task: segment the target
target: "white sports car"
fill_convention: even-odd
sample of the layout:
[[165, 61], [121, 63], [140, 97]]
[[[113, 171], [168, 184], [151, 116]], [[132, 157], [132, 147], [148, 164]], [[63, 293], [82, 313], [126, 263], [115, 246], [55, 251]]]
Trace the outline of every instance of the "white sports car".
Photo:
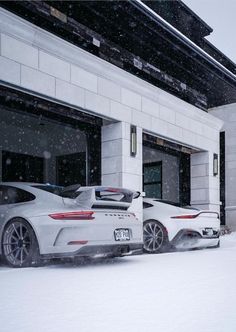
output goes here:
[[174, 203], [162, 200], [154, 199], [144, 198], [143, 204], [144, 210], [143, 234], [144, 248], [144, 252], [149, 253], [157, 253], [167, 251], [171, 248], [182, 249], [186, 249], [210, 247], [218, 247], [220, 244], [219, 235], [220, 237], [220, 221], [218, 212], [208, 211], [202, 211], [192, 208], [183, 208]]
[[24, 267], [38, 264], [41, 258], [73, 257], [77, 256], [90, 257], [111, 257], [128, 255], [136, 251], [141, 251], [143, 243], [142, 224], [138, 221], [133, 213], [127, 211], [133, 199], [137, 197], [139, 193], [119, 188], [97, 187], [79, 187], [79, 185], [70, 186], [65, 188], [51, 185], [31, 183], [9, 183], [0, 183], [0, 254], [7, 264], [14, 267]]

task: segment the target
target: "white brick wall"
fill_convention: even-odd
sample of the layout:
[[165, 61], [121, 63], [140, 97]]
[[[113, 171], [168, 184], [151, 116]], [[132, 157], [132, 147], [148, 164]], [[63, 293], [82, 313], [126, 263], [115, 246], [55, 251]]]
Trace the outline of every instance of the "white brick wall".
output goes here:
[[11, 60], [0, 56], [0, 76], [2, 80], [7, 82], [15, 84], [20, 85], [20, 64], [17, 63]]
[[141, 110], [141, 96], [134, 92], [124, 88], [122, 88], [121, 91], [121, 102], [126, 105], [132, 108], [139, 110]]
[[74, 85], [72, 85], [64, 81], [57, 79], [56, 80], [56, 97], [61, 100], [63, 100], [71, 104], [73, 104], [79, 106], [84, 107], [85, 101], [85, 91], [82, 89]]
[[[104, 185], [109, 185], [123, 187], [130, 189], [142, 191], [142, 152], [141, 148], [142, 144], [142, 133], [140, 129], [137, 130], [137, 137], [139, 148], [139, 152], [136, 157], [130, 157], [130, 125], [123, 122], [119, 122], [102, 127], [102, 181]], [[142, 219], [142, 202], [140, 198], [137, 201], [133, 203], [131, 209], [136, 212], [140, 219]]]
[[104, 116], [111, 117], [110, 110], [110, 101], [106, 98], [97, 94], [93, 93], [89, 91], [85, 91], [85, 107], [86, 109], [96, 113], [98, 113], [102, 111]]
[[131, 123], [132, 115], [132, 109], [127, 106], [117, 102], [113, 101], [111, 101], [110, 106], [111, 108], [110, 113], [112, 118], [116, 118], [118, 120], [122, 121], [122, 120], [126, 122]]
[[55, 78], [52, 76], [46, 74], [34, 69], [22, 65], [21, 68], [21, 86], [26, 88], [30, 90], [36, 91], [42, 94], [44, 94], [48, 96], [55, 96]]
[[16, 39], [2, 33], [1, 38], [1, 55], [5, 57], [25, 65], [30, 67], [37, 68], [38, 68], [38, 49]]
[[55, 77], [66, 81], [70, 81], [70, 65], [69, 63], [47, 53], [40, 51], [39, 54], [39, 70], [40, 70], [50, 75]]
[[97, 93], [98, 89], [98, 77], [95, 75], [87, 71], [73, 65], [71, 67], [71, 81], [72, 83], [81, 87], [87, 90]]
[[108, 98], [119, 102], [120, 100], [121, 102], [121, 90], [120, 86], [106, 79], [99, 77], [98, 78], [98, 92], [99, 94]]

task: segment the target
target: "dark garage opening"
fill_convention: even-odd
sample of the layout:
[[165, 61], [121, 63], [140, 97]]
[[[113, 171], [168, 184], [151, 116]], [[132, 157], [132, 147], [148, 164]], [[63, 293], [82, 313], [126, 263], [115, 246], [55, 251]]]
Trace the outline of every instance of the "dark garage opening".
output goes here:
[[27, 182], [48, 183], [60, 185], [70, 185], [76, 183], [83, 185], [93, 185], [100, 184], [101, 178], [101, 119], [90, 116], [84, 113], [50, 101], [18, 91], [1, 86], [0, 91], [0, 128], [1, 134], [0, 141], [1, 181], [20, 181]]
[[147, 197], [167, 200], [178, 203], [182, 205], [190, 205], [190, 149], [184, 147], [180, 145], [166, 141], [144, 133], [143, 138], [143, 189], [145, 192]]

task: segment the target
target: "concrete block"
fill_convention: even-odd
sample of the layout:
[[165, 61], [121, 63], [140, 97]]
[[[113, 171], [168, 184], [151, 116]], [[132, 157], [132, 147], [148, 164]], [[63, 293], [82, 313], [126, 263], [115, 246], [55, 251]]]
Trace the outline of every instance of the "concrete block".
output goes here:
[[160, 119], [152, 117], [151, 130], [151, 131], [160, 135], [167, 136], [168, 136], [167, 122], [164, 121]]
[[102, 173], [103, 175], [108, 174], [117, 173], [121, 173], [123, 170], [123, 160], [122, 156], [114, 156], [112, 157], [102, 158]]
[[169, 123], [167, 123], [167, 132], [169, 137], [173, 139], [178, 141], [182, 141], [183, 136], [183, 132], [182, 128], [175, 125], [173, 125]]
[[21, 85], [26, 88], [43, 94], [51, 96], [55, 96], [55, 78], [39, 71], [28, 67], [22, 66], [21, 69]]
[[140, 177], [140, 175], [133, 174], [127, 173], [123, 173], [122, 176], [122, 186], [128, 189], [142, 191], [142, 177]]
[[111, 106], [111, 111], [110, 113], [112, 118], [116, 119], [117, 120], [126, 122], [131, 123], [132, 117], [132, 112], [130, 108], [129, 107], [117, 102], [113, 101], [111, 101], [110, 108]]
[[[184, 129], [182, 129], [183, 139], [183, 143], [190, 145], [194, 147], [198, 146], [197, 145], [197, 135], [194, 133], [188, 130]], [[203, 147], [204, 146], [200, 147], [203, 148]], [[205, 143], [204, 145], [206, 145]]]
[[122, 138], [125, 128], [126, 123], [122, 122], [116, 122], [118, 123], [113, 123], [109, 125], [106, 125], [102, 127], [102, 142], [118, 139]]
[[190, 124], [188, 123], [192, 120], [190, 118], [178, 112], [176, 112], [175, 119], [175, 124], [180, 127], [184, 128], [188, 130], [190, 129]]
[[122, 173], [113, 173], [111, 174], [103, 174], [102, 177], [102, 185], [107, 186], [122, 187]]
[[84, 107], [85, 101], [85, 94], [84, 89], [78, 87], [67, 82], [56, 79], [56, 97], [60, 100], [67, 102], [73, 105]]
[[169, 108], [162, 105], [160, 105], [160, 113], [159, 115], [160, 119], [161, 119], [170, 123], [175, 124], [176, 119], [175, 118], [175, 114], [176, 112], [172, 109]]
[[207, 152], [196, 152], [198, 153], [191, 154], [191, 164], [194, 165], [208, 164], [209, 162], [209, 153]]
[[143, 97], [142, 98], [142, 112], [143, 112], [158, 118], [159, 117], [160, 109], [160, 105], [156, 102], [155, 102], [150, 99]]
[[71, 82], [74, 84], [79, 86], [83, 88], [91, 91], [97, 93], [98, 89], [98, 77], [95, 75], [83, 69], [73, 65], [71, 65]]
[[6, 58], [2, 57], [0, 57], [0, 79], [7, 82], [15, 84], [20, 84], [20, 64]]
[[40, 51], [39, 54], [39, 69], [44, 72], [50, 75], [54, 76], [58, 78], [66, 81], [70, 81], [70, 64], [67, 62], [60, 59], [55, 56], [49, 54], [42, 51]]
[[192, 189], [191, 192], [191, 201], [195, 201], [196, 203], [196, 201], [200, 202], [203, 201], [207, 201], [208, 199], [208, 190], [206, 189]]
[[139, 111], [135, 109], [133, 109], [132, 112], [132, 124], [133, 124], [137, 126], [141, 127], [148, 130], [151, 126], [152, 119], [151, 116], [145, 113]]
[[99, 114], [110, 117], [110, 102], [108, 98], [98, 95], [92, 92], [86, 90], [85, 93], [85, 108], [88, 110], [90, 110]]
[[208, 169], [208, 165], [204, 164], [203, 165], [199, 165], [191, 166], [191, 177], [195, 177], [208, 176], [209, 171]]
[[116, 139], [118, 140], [114, 140], [102, 142], [102, 158], [110, 157], [115, 156], [121, 156], [122, 154], [122, 139]]
[[126, 105], [132, 108], [139, 110], [141, 110], [141, 96], [138, 94], [134, 92], [124, 88], [122, 88], [121, 91], [121, 102]]
[[204, 177], [192, 177], [191, 180], [191, 188], [194, 189], [208, 189], [209, 185], [209, 179], [210, 178], [202, 176]]
[[142, 176], [142, 166], [143, 168], [142, 160], [133, 157], [133, 158], [129, 156], [130, 157], [124, 157], [124, 172], [131, 174], [134, 174]]
[[100, 94], [113, 100], [120, 102], [121, 100], [121, 90], [120, 86], [116, 84], [109, 80], [99, 77], [98, 78], [98, 94]]
[[227, 165], [227, 169], [236, 169], [236, 161], [228, 161], [226, 165]]
[[38, 68], [38, 49], [27, 44], [23, 42], [4, 34], [2, 34], [1, 37], [1, 52], [2, 56], [3, 56], [20, 63], [30, 67], [37, 68]]

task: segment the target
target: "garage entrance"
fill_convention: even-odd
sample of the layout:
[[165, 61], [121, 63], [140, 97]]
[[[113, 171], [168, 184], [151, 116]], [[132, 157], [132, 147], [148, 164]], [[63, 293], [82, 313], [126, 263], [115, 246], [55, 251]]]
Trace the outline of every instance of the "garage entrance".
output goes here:
[[146, 197], [163, 199], [178, 203], [182, 205], [190, 205], [190, 157], [191, 149], [182, 146], [147, 134], [143, 134], [143, 189], [146, 193]]
[[44, 183], [48, 183], [60, 185], [68, 185], [76, 183], [83, 185], [87, 185], [100, 184], [101, 175], [101, 119], [85, 114], [84, 113], [53, 102], [44, 100], [38, 97], [29, 95], [25, 93], [7, 88], [1, 86], [0, 99], [0, 144], [1, 148], [0, 153], [1, 170], [0, 175], [2, 181], [18, 181]]

